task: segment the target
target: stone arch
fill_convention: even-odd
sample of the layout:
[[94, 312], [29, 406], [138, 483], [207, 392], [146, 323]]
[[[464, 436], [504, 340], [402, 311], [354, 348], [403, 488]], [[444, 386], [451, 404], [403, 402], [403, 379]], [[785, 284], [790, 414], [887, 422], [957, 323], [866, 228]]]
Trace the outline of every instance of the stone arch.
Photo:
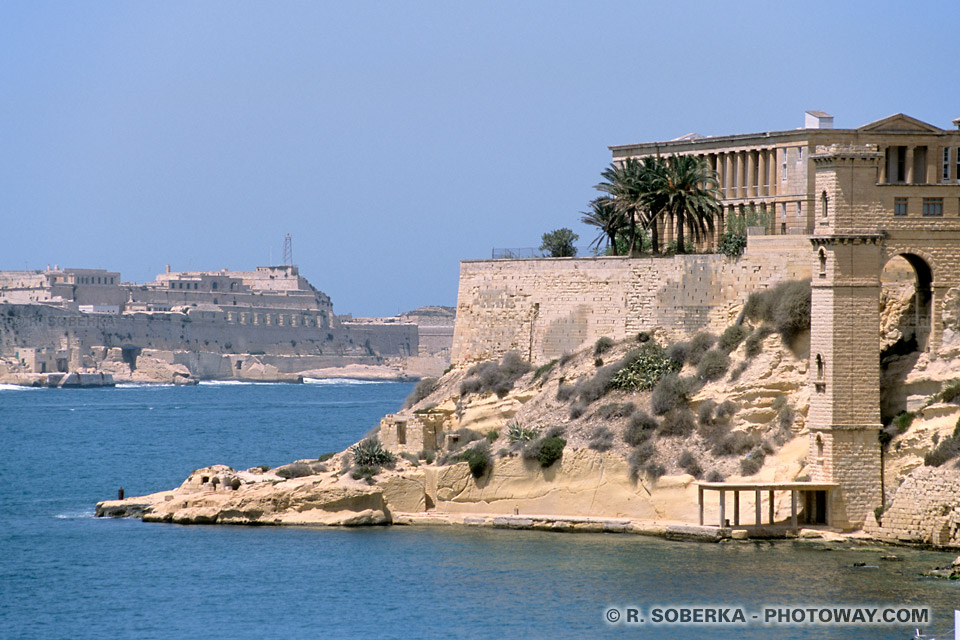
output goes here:
[[900, 319], [898, 330], [902, 335], [901, 340], [905, 343], [916, 341], [916, 350], [929, 350], [933, 345], [934, 273], [929, 256], [923, 256], [921, 251], [902, 250], [894, 252], [887, 252], [881, 268], [881, 281], [889, 287], [891, 281], [891, 266], [895, 270], [898, 263], [907, 265], [912, 269], [913, 281], [913, 297], [909, 302], [903, 301], [908, 306]]

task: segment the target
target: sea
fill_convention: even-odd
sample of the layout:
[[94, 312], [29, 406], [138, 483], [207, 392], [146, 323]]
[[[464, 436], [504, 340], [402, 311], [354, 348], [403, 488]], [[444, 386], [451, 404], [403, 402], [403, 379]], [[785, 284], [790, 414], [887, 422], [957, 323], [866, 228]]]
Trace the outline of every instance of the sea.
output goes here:
[[[960, 609], [960, 583], [922, 577], [922, 571], [949, 564], [957, 554], [901, 548], [854, 547], [818, 542], [738, 542], [715, 544], [671, 541], [625, 534], [577, 534], [457, 527], [291, 528], [149, 524], [137, 520], [93, 518], [95, 502], [116, 497], [119, 487], [132, 496], [176, 487], [196, 468], [220, 462], [241, 469], [263, 464], [273, 466], [342, 449], [369, 433], [382, 415], [398, 410], [413, 384], [339, 380], [289, 384], [122, 385], [100, 389], [30, 389], [0, 385], [0, 638], [597, 638], [911, 638], [917, 628], [928, 637], [954, 638], [954, 608]], [[837, 608], [849, 611], [928, 610], [929, 624], [836, 624]], [[808, 624], [827, 610], [832, 623]], [[711, 616], [723, 623], [683, 622]], [[795, 622], [799, 609], [806, 622]]]

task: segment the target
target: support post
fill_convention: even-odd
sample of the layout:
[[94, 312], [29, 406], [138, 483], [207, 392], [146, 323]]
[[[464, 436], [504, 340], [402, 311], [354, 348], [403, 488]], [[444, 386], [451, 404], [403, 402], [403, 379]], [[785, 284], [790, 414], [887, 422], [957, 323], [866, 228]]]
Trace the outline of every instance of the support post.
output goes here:
[[762, 524], [762, 510], [761, 508], [762, 494], [760, 489], [756, 489], [755, 494], [755, 522], [758, 529]]
[[796, 533], [797, 527], [797, 491], [791, 488], [791, 524], [792, 528]]
[[769, 504], [769, 524], [772, 525], [774, 524], [775, 513], [774, 500], [774, 490], [769, 490], [768, 500]]
[[719, 525], [722, 529], [725, 525], [725, 490], [721, 489], [719, 492], [719, 505], [720, 509], [719, 520]]
[[704, 523], [704, 490], [702, 486], [698, 486], [698, 501], [699, 519], [699, 523], [702, 527]]
[[734, 490], [734, 526], [739, 526], [740, 522], [739, 516], [740, 512], [740, 507], [739, 490]]

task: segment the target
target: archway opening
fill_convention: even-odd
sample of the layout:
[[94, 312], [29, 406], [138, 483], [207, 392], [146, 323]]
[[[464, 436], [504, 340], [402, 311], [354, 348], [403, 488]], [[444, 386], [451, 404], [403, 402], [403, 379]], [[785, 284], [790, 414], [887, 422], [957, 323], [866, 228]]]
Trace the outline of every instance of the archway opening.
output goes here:
[[932, 291], [932, 270], [924, 259], [913, 254], [900, 254], [890, 259], [884, 266], [881, 277], [881, 348], [885, 351], [892, 348], [901, 353], [917, 350], [922, 351], [927, 348], [931, 329]]
[[908, 409], [910, 393], [904, 383], [922, 353], [929, 346], [932, 322], [932, 269], [923, 258], [914, 254], [905, 253], [891, 257], [884, 266], [881, 275], [880, 315], [881, 377], [881, 420], [887, 425], [896, 415]]

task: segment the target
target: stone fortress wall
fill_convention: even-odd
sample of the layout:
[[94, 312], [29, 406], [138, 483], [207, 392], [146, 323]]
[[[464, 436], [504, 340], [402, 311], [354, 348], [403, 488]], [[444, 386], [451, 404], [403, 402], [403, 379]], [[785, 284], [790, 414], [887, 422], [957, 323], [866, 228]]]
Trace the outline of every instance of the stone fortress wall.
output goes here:
[[675, 256], [671, 258], [629, 258], [617, 257], [463, 261], [461, 267], [456, 323], [451, 362], [460, 363], [498, 357], [514, 349], [536, 365], [574, 351], [604, 336], [618, 340], [645, 330], [662, 329], [677, 337], [704, 330], [721, 331], [734, 322], [747, 295], [781, 281], [810, 278], [812, 269], [809, 240], [802, 236], [751, 236], [745, 254], [736, 260], [717, 254]]
[[165, 272], [148, 284], [121, 283], [120, 273], [97, 269], [54, 269], [0, 272], [0, 358], [5, 358], [7, 373], [42, 373], [97, 368], [102, 361], [117, 358], [116, 350], [135, 368], [137, 355], [146, 350], [203, 377], [232, 377], [248, 362], [238, 355], [257, 356], [257, 361], [284, 373], [356, 364], [384, 364], [384, 359], [411, 362], [425, 359], [442, 368], [438, 359], [448, 358], [453, 326], [446, 341], [431, 334], [425, 349], [420, 343], [418, 323], [406, 318], [373, 318], [360, 323], [334, 314], [331, 298], [311, 285], [294, 266], [287, 265], [246, 271]]

